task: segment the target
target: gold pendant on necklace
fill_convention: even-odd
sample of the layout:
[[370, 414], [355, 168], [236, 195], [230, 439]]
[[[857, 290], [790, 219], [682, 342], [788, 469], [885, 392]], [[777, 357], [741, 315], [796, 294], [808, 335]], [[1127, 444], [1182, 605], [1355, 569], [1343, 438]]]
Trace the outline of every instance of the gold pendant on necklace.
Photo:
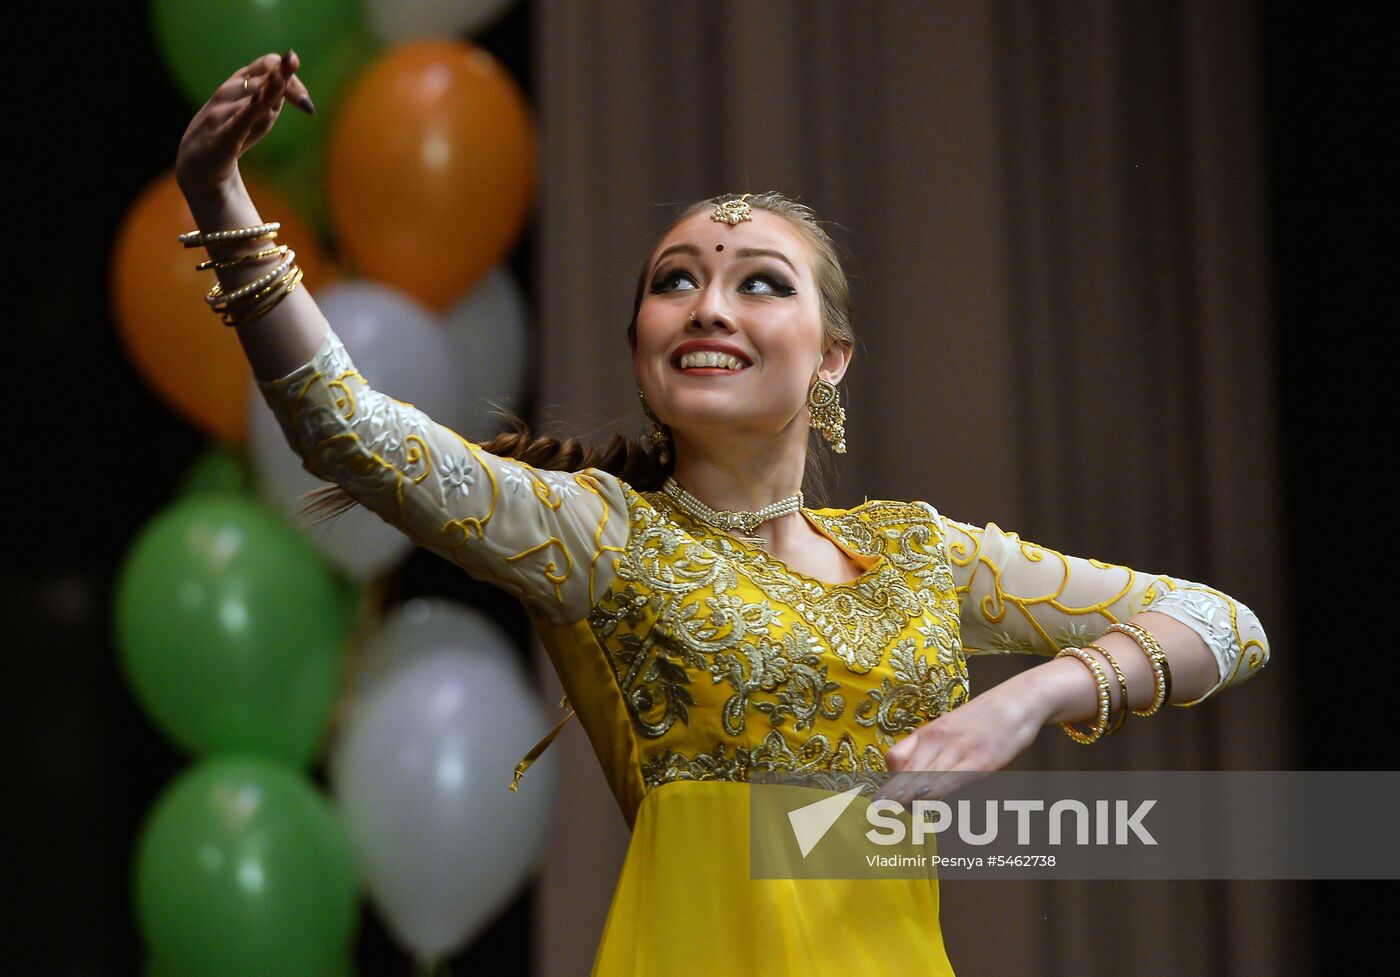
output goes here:
[[737, 511], [716, 511], [689, 493], [676, 482], [673, 477], [668, 476], [663, 486], [663, 491], [683, 511], [698, 521], [727, 532], [747, 543], [765, 550], [768, 544], [766, 540], [753, 534], [762, 522], [802, 509], [803, 495], [800, 490], [793, 496], [767, 506], [757, 512]]

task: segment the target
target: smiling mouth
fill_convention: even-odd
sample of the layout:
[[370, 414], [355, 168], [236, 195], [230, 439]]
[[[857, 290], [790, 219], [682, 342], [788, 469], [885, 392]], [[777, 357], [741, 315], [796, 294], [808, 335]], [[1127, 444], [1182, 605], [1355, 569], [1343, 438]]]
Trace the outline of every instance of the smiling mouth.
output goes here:
[[734, 355], [715, 351], [698, 351], [684, 354], [673, 361], [673, 366], [681, 372], [708, 375], [741, 372], [750, 365]]

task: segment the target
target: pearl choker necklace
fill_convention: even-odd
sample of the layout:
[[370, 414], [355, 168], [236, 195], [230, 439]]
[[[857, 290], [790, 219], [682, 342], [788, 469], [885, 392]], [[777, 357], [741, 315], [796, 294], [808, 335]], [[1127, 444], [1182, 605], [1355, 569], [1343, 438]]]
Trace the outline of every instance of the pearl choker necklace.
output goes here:
[[715, 511], [679, 485], [673, 478], [668, 477], [663, 486], [663, 492], [674, 501], [685, 512], [698, 520], [716, 528], [728, 531], [739, 530], [742, 540], [766, 548], [767, 541], [753, 534], [760, 523], [800, 510], [803, 505], [803, 493], [799, 490], [795, 495], [766, 506], [756, 512], [740, 511]]

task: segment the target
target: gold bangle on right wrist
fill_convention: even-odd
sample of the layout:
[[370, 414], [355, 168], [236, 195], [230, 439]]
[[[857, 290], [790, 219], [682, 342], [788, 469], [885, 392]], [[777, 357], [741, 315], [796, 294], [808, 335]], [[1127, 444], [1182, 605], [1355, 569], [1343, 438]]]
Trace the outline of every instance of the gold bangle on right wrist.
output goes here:
[[[256, 319], [270, 311], [298, 286], [303, 277], [303, 270], [294, 263], [296, 253], [286, 245], [279, 245], [221, 260], [211, 258], [197, 264], [197, 270], [217, 270], [280, 257], [280, 262], [269, 272], [225, 294], [221, 282], [216, 282], [204, 297], [214, 312], [219, 313], [224, 326], [234, 326]], [[247, 227], [207, 232], [196, 230], [179, 235], [179, 239], [186, 248], [214, 243], [277, 237], [281, 222], [274, 221]]]
[[183, 246], [187, 248], [203, 246], [214, 243], [253, 239], [267, 235], [271, 231], [280, 229], [280, 222], [275, 222], [210, 232], [204, 232], [197, 229], [180, 234], [178, 239]]
[[1097, 688], [1097, 711], [1095, 719], [1087, 732], [1078, 728], [1071, 722], [1064, 722], [1059, 725], [1073, 739], [1080, 744], [1089, 745], [1102, 738], [1108, 729], [1110, 705], [1110, 689], [1106, 672], [1101, 664], [1089, 653], [1078, 647], [1066, 647], [1057, 652], [1055, 657], [1072, 656], [1084, 663], [1094, 675]]
[[241, 286], [234, 291], [225, 295], [222, 288], [222, 283], [216, 282], [204, 297], [217, 312], [224, 307], [234, 304], [254, 293], [260, 293], [263, 288], [271, 282], [288, 273], [295, 259], [295, 252], [288, 249], [282, 262], [271, 271], [253, 281]]
[[212, 306], [213, 310], [220, 313], [227, 312], [237, 315], [248, 310], [256, 308], [259, 301], [273, 293], [277, 288], [285, 286], [298, 269], [296, 266], [282, 268], [280, 280], [268, 282], [264, 280], [259, 291], [255, 293], [246, 293], [235, 300], [220, 302]]
[[268, 287], [264, 292], [272, 292], [275, 288], [278, 292], [268, 301], [264, 305], [249, 313], [243, 314], [237, 314], [226, 312], [220, 317], [225, 326], [234, 326], [257, 319], [268, 312], [277, 305], [289, 294], [294, 290], [303, 277], [303, 270], [298, 266], [294, 266], [292, 270], [278, 282]]
[[[271, 247], [255, 252], [239, 255], [232, 258], [223, 260], [207, 259], [196, 266], [196, 270], [223, 269], [237, 266], [265, 259], [288, 250], [288, 246], [283, 244]], [[268, 235], [269, 238], [276, 238], [277, 234], [275, 231]]]

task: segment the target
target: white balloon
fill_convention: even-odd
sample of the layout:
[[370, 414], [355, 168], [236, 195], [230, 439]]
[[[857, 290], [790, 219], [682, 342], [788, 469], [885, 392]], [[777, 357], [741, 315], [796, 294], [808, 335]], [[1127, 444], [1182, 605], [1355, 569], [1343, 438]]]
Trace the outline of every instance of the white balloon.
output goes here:
[[489, 657], [506, 667], [518, 667], [518, 657], [512, 649], [512, 639], [497, 623], [472, 607], [443, 598], [417, 597], [406, 601], [393, 609], [379, 624], [372, 639], [355, 664], [349, 694], [356, 700], [391, 681], [398, 670], [411, 665], [424, 655], [447, 649], [471, 648], [473, 654]]
[[[461, 417], [465, 400], [454, 360], [456, 354], [437, 318], [414, 299], [397, 289], [368, 280], [335, 283], [317, 293], [317, 302], [358, 369], [375, 389], [418, 407], [435, 420]], [[414, 544], [401, 532], [364, 507], [357, 507], [329, 522], [300, 528], [340, 571], [361, 580], [377, 575], [402, 560]], [[290, 518], [301, 508], [305, 492], [328, 484], [306, 471], [256, 387], [250, 394], [249, 436], [250, 456], [262, 499]]]
[[541, 703], [504, 634], [492, 622], [468, 608], [434, 597], [409, 602], [389, 616], [372, 641], [342, 731], [330, 750], [329, 776], [369, 892], [388, 928], [421, 960], [444, 958], [464, 946], [492, 920], [528, 880], [543, 853], [557, 798], [558, 771], [551, 753], [538, 758], [515, 793], [509, 790], [514, 765], [557, 721]]
[[374, 36], [388, 45], [420, 37], [445, 36], [476, 33], [491, 25], [511, 6], [512, 0], [369, 0], [367, 12], [369, 23]]
[[492, 269], [478, 285], [452, 305], [443, 315], [442, 324], [453, 347], [458, 381], [467, 402], [458, 429], [468, 440], [481, 442], [507, 428], [503, 418], [492, 410], [493, 404], [520, 411], [527, 378], [528, 310], [524, 296], [507, 268], [503, 264]]

